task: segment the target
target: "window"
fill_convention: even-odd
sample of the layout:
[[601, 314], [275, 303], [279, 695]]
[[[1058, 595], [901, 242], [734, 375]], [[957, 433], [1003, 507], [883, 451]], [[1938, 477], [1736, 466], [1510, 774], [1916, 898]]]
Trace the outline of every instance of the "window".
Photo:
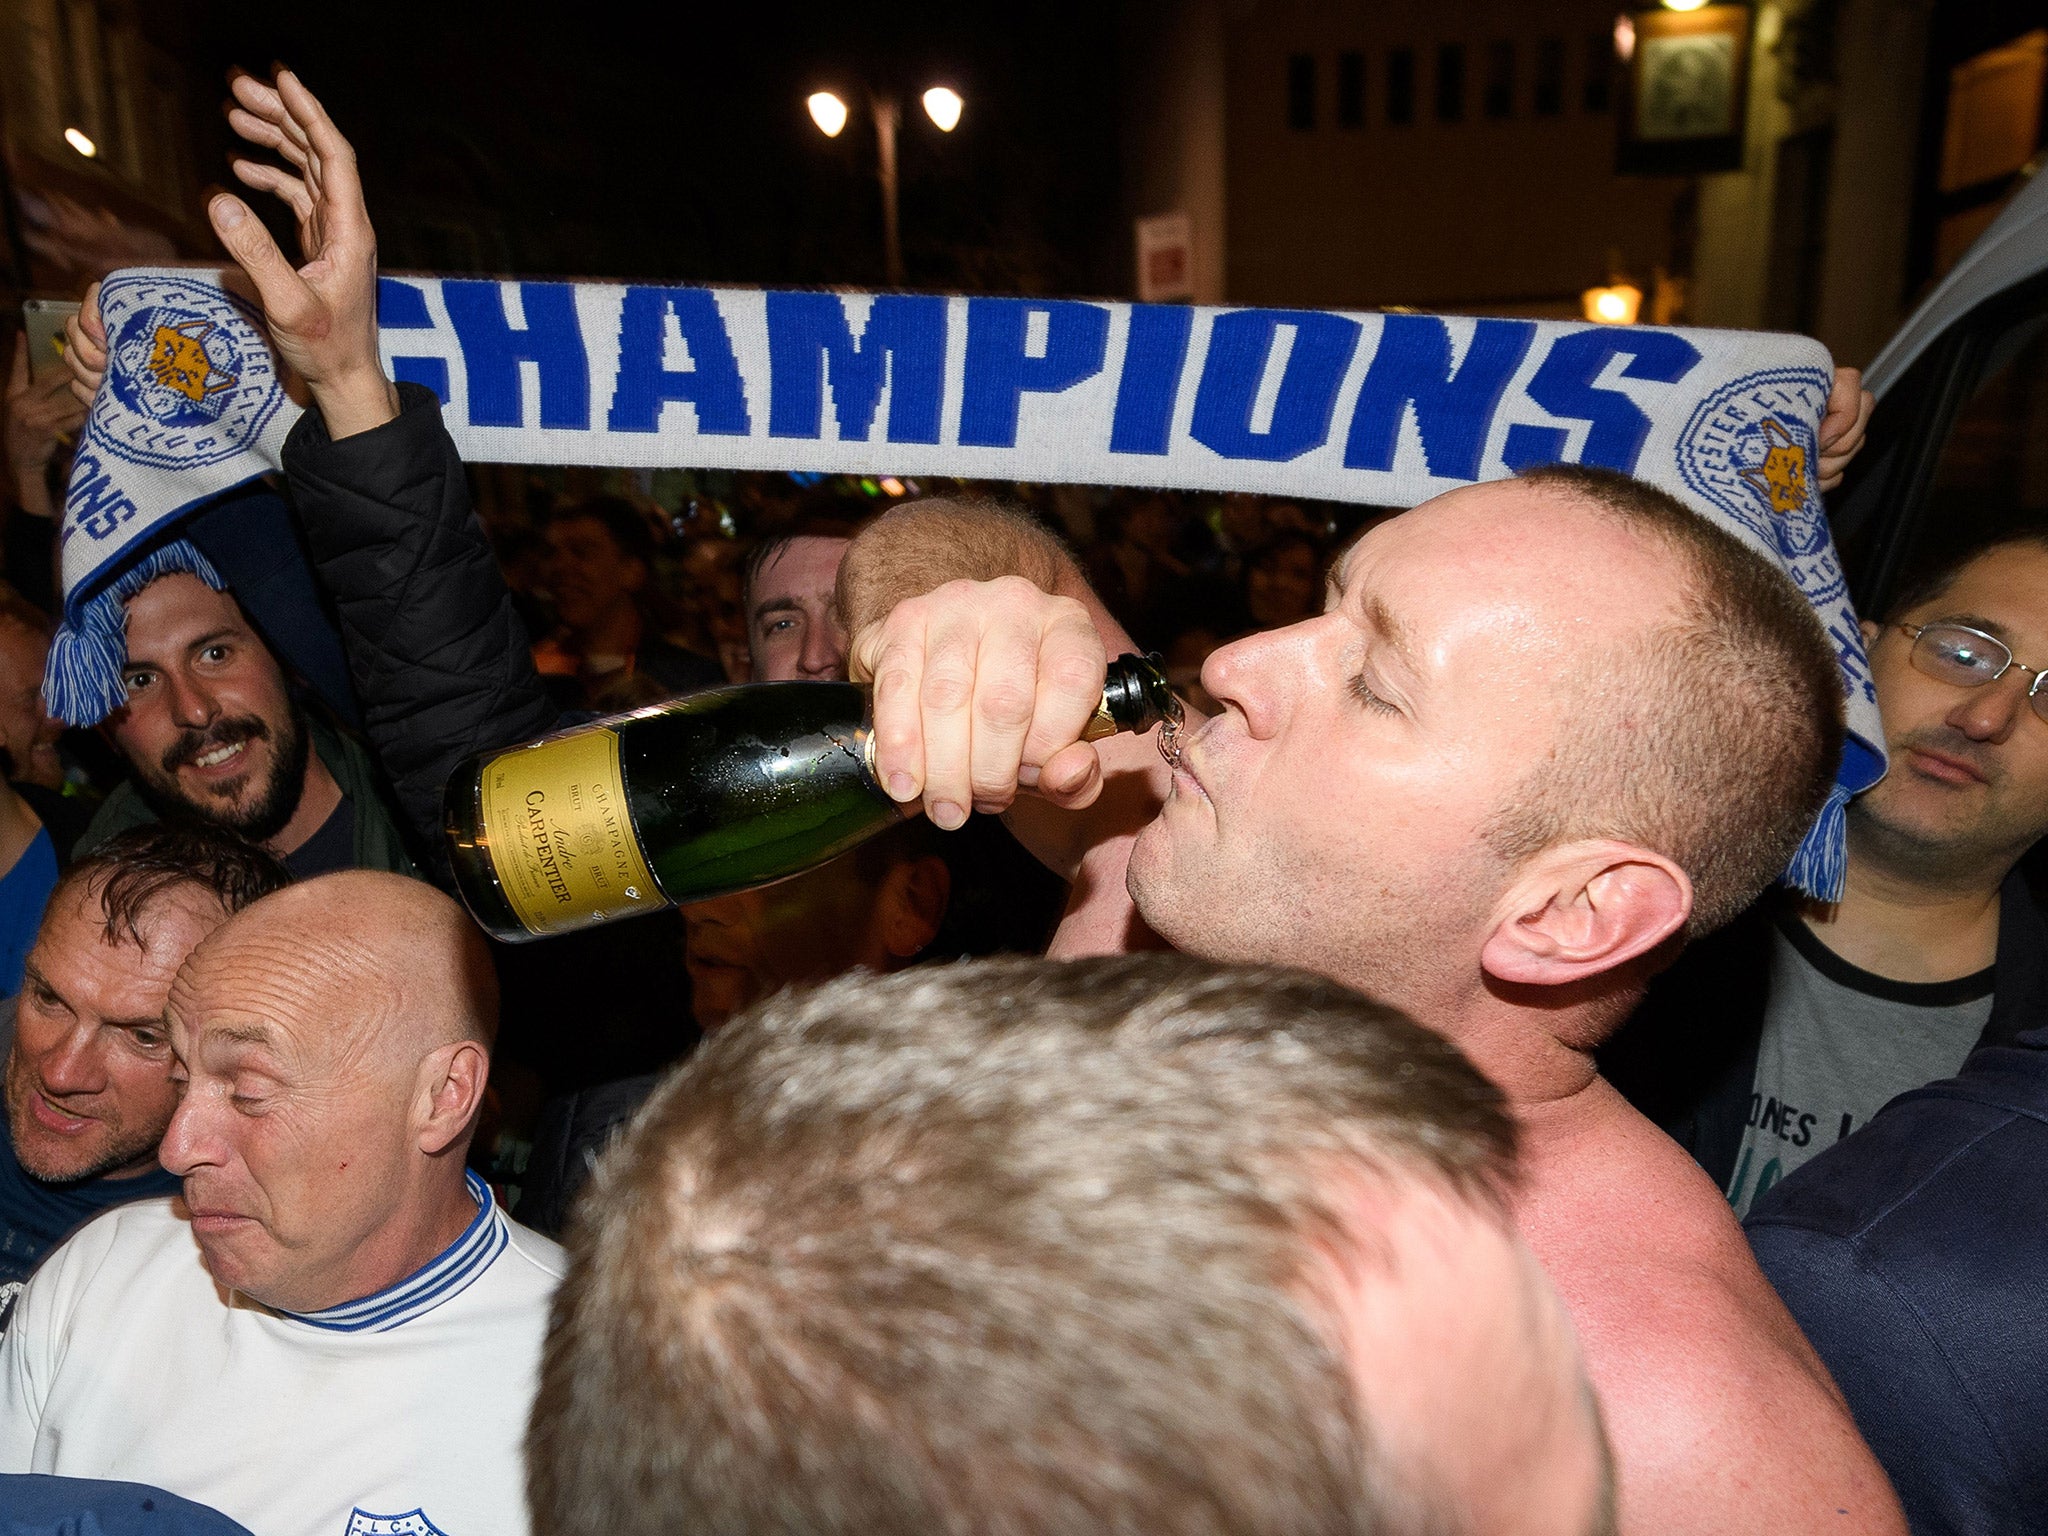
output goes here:
[[2048, 532], [2048, 359], [2048, 314], [2037, 308], [1984, 335], [1976, 389], [1956, 415], [1932, 475], [1901, 570], [1906, 581], [1980, 543], [2014, 534]]
[[1945, 273], [2000, 213], [2021, 182], [2023, 169], [2040, 145], [2043, 85], [2048, 75], [2048, 31], [2036, 30], [1972, 57], [1950, 71], [1935, 203], [1934, 275]]
[[1414, 122], [1415, 72], [1415, 54], [1413, 48], [1401, 47], [1390, 50], [1387, 56], [1386, 77], [1387, 120], [1390, 124], [1405, 125]]
[[1513, 116], [1515, 63], [1515, 45], [1509, 41], [1495, 41], [1487, 45], [1483, 94], [1483, 112], [1490, 119], [1506, 119]]
[[1436, 116], [1440, 122], [1454, 122], [1462, 120], [1464, 113], [1465, 81], [1465, 54], [1461, 44], [1445, 44], [1438, 47], [1435, 102]]
[[1336, 112], [1338, 127], [1355, 130], [1363, 126], [1365, 111], [1365, 78], [1364, 55], [1357, 51], [1345, 51], [1338, 55]]
[[1906, 589], [1960, 552], [2021, 532], [2048, 536], [2048, 277], [2037, 275], [1954, 321], [1888, 389], [1871, 424], [1869, 443], [1828, 510], [1856, 603], [1863, 616], [1877, 618]]
[[1316, 74], [1314, 57], [1308, 54], [1294, 54], [1289, 57], [1287, 67], [1288, 126], [1297, 131], [1307, 131], [1315, 128], [1316, 110]]
[[1583, 107], [1587, 113], [1603, 113], [1610, 110], [1615, 63], [1612, 38], [1608, 32], [1596, 32], [1587, 35], [1585, 42], [1585, 78], [1583, 84]]
[[1565, 47], [1562, 38], [1545, 38], [1537, 46], [1532, 103], [1535, 114], [1539, 116], [1554, 116], [1562, 113], [1564, 93]]

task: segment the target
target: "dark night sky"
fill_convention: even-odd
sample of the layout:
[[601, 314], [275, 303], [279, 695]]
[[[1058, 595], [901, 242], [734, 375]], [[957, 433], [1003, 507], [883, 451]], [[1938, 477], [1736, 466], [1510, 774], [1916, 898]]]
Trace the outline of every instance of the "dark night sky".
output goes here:
[[[1090, 294], [1124, 288], [1128, 259], [1117, 207], [1115, 7], [1071, 4], [767, 3], [669, 6], [657, 12], [598, 4], [504, 5], [377, 0], [331, 7], [229, 0], [197, 6], [183, 49], [200, 81], [221, 81], [230, 64], [264, 70], [276, 59], [297, 68], [358, 146], [385, 266], [784, 284], [879, 284], [884, 276], [873, 136], [859, 94], [862, 82], [895, 87], [902, 98], [903, 233], [911, 287]], [[929, 83], [951, 83], [969, 103], [960, 129], [949, 137], [932, 128], [915, 99]], [[847, 132], [829, 142], [810, 124], [802, 98], [824, 85], [857, 106]], [[215, 174], [224, 176], [225, 129], [207, 144]]]

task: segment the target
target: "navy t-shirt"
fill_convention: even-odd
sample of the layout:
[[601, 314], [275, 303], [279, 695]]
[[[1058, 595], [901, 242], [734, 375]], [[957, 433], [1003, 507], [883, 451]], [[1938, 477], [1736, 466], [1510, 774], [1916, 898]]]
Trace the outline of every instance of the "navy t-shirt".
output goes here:
[[[99, 1177], [66, 1184], [48, 1184], [31, 1177], [17, 1161], [10, 1131], [0, 1137], [0, 1293], [27, 1278], [45, 1254], [80, 1225], [106, 1209], [133, 1201], [178, 1193], [182, 1182], [159, 1166], [131, 1177]], [[12, 1037], [12, 1003], [6, 1008], [5, 1034]], [[4, 1313], [12, 1295], [0, 1294], [0, 1313]]]
[[282, 859], [295, 880], [309, 879], [322, 874], [355, 868], [355, 806], [345, 793], [325, 822], [299, 847]]

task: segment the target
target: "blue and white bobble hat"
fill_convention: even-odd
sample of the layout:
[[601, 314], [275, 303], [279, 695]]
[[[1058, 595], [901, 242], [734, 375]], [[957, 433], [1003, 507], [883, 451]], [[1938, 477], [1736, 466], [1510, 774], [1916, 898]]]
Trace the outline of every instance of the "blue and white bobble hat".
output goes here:
[[82, 604], [72, 605], [52, 639], [42, 687], [43, 702], [51, 714], [74, 728], [96, 725], [126, 701], [122, 673], [127, 659], [126, 603], [156, 580], [175, 574], [193, 575], [216, 591], [226, 591], [227, 584], [203, 554], [190, 542], [179, 538], [150, 550]]

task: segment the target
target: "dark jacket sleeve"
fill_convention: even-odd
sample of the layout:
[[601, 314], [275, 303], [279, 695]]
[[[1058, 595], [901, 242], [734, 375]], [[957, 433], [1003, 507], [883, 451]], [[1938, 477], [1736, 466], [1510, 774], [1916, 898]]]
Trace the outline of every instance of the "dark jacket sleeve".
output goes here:
[[307, 411], [285, 442], [283, 461], [321, 584], [335, 604], [364, 727], [411, 830], [432, 858], [434, 878], [449, 883], [440, 830], [442, 789], [453, 767], [470, 754], [532, 738], [553, 728], [558, 717], [531, 662], [530, 643], [470, 502], [463, 469], [431, 391], [400, 383], [401, 416], [371, 431], [332, 442], [317, 411]]
[[2014, 1502], [2013, 1476], [1995, 1431], [1967, 1381], [1958, 1374], [1934, 1327], [1909, 1295], [1843, 1236], [1787, 1222], [1752, 1217], [1745, 1229], [1760, 1265], [1841, 1388], [1857, 1424], [1902, 1498], [1914, 1536], [1998, 1536], [2038, 1530], [2039, 1513]]

